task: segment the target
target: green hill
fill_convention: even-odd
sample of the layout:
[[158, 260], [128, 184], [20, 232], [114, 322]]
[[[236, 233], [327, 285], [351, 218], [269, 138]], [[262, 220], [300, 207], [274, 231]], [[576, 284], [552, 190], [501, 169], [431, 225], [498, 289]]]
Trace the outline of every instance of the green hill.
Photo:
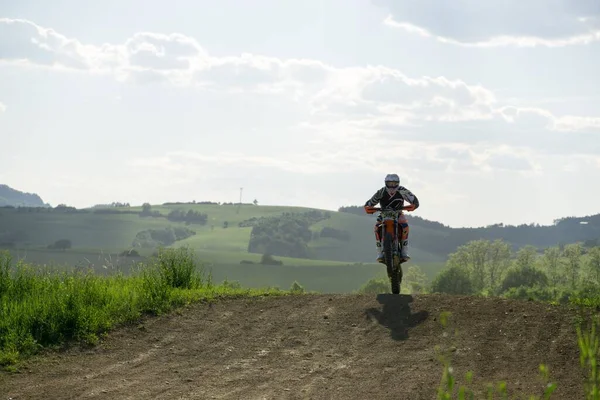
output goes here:
[[[260, 254], [249, 257], [248, 248], [252, 226], [239, 226], [241, 222], [256, 218], [267, 218], [287, 214], [297, 214], [315, 211], [311, 208], [245, 205], [241, 206], [210, 204], [187, 204], [151, 206], [152, 213], [159, 213], [160, 217], [155, 216], [139, 217], [142, 207], [134, 207], [107, 209], [46, 209], [24, 208], [18, 209], [0, 208], [0, 242], [15, 248], [44, 249], [59, 239], [69, 239], [72, 243], [72, 249], [100, 249], [114, 252], [132, 248], [132, 244], [138, 232], [151, 229], [184, 228], [192, 230], [195, 234], [170, 245], [187, 245], [214, 258], [238, 263], [242, 260], [257, 258]], [[311, 264], [315, 260], [325, 260], [340, 263], [373, 262], [375, 254], [373, 228], [374, 218], [366, 218], [356, 215], [321, 210], [331, 216], [310, 226], [314, 236], [309, 242], [309, 247], [313, 252], [312, 260], [294, 260], [295, 265]], [[171, 221], [164, 217], [174, 210], [193, 211], [208, 216], [205, 224], [187, 224], [177, 221]], [[415, 260], [426, 262], [437, 262], [444, 261], [443, 255], [434, 255], [415, 245], [413, 251]], [[318, 235], [325, 226], [348, 232], [350, 240], [340, 240]], [[141, 248], [140, 252], [151, 253], [150, 249]]]
[[[361, 206], [343, 207], [337, 212], [303, 207], [261, 206], [250, 204], [179, 203], [136, 207], [123, 204], [101, 206], [88, 209], [77, 209], [63, 205], [52, 208], [30, 207], [0, 207], [0, 248], [8, 248], [17, 257], [37, 263], [56, 263], [70, 265], [92, 265], [102, 271], [116, 266], [127, 269], [143, 257], [151, 255], [158, 246], [190, 246], [202, 260], [212, 266], [216, 278], [235, 277], [247, 285], [273, 284], [288, 285], [300, 276], [311, 281], [314, 288], [356, 289], [360, 283], [382, 271], [380, 264], [374, 263], [375, 251], [373, 228], [375, 216], [365, 214]], [[542, 248], [560, 244], [582, 241], [589, 245], [597, 245], [600, 234], [600, 215], [563, 219], [550, 226], [529, 225], [513, 226], [496, 225], [478, 228], [453, 228], [421, 218], [415, 213], [409, 213], [412, 265], [418, 265], [430, 279], [443, 267], [448, 255], [461, 245], [476, 239], [503, 239], [511, 244], [515, 250], [529, 244]], [[273, 254], [284, 265], [262, 265], [263, 253]], [[118, 255], [134, 248], [141, 257], [127, 257]], [[332, 283], [326, 283], [326, 275]]]
[[[137, 234], [143, 231], [171, 229], [192, 230], [190, 236], [166, 245], [189, 245], [198, 251], [212, 254], [215, 259], [222, 258], [232, 262], [238, 262], [249, 256], [248, 249], [253, 225], [259, 220], [290, 215], [290, 219], [301, 218], [302, 214], [316, 212], [323, 215], [307, 223], [312, 236], [307, 242], [309, 255], [303, 258], [351, 263], [357, 262], [368, 263], [373, 261], [375, 254], [373, 227], [376, 217], [367, 215], [361, 207], [342, 207], [339, 212], [300, 207], [269, 206], [220, 204], [213, 203], [205, 204], [184, 203], [149, 206], [148, 216], [142, 217], [143, 207], [121, 207], [78, 209], [62, 206], [52, 208], [0, 207], [0, 245], [18, 248], [42, 249], [61, 239], [71, 240], [73, 249], [101, 249], [105, 251], [121, 251], [132, 248]], [[411, 252], [415, 263], [442, 262], [459, 246], [471, 240], [482, 239], [502, 239], [512, 244], [515, 250], [526, 245], [533, 245], [539, 248], [579, 241], [596, 246], [600, 237], [600, 215], [564, 218], [549, 226], [531, 225], [505, 226], [501, 224], [476, 228], [452, 228], [434, 221], [429, 221], [409, 212], [408, 217], [411, 227], [410, 240]], [[184, 218], [186, 213], [192, 212], [205, 219], [188, 224], [183, 220], [168, 219], [168, 214], [180, 209]], [[336, 231], [344, 237], [327, 236], [323, 229]], [[141, 252], [152, 253], [149, 249], [141, 248]], [[309, 262], [297, 260], [298, 265]]]
[[14, 189], [4, 184], [0, 184], [0, 207], [5, 206], [15, 206], [38, 207], [47, 207], [48, 205], [44, 203], [40, 197], [36, 194], [22, 192]]
[[[537, 224], [505, 225], [501, 223], [484, 227], [468, 228], [453, 228], [434, 221], [429, 221], [418, 216], [418, 211], [407, 215], [411, 228], [411, 243], [433, 255], [445, 258], [448, 254], [454, 252], [457, 247], [470, 241], [479, 239], [492, 240], [501, 239], [511, 244], [514, 251], [526, 245], [531, 245], [541, 249], [556, 245], [578, 242], [583, 242], [588, 247], [600, 245], [600, 214], [581, 217], [567, 217], [555, 220], [554, 224], [545, 226]], [[355, 215], [364, 218], [364, 210], [362, 206], [340, 207], [341, 212]]]

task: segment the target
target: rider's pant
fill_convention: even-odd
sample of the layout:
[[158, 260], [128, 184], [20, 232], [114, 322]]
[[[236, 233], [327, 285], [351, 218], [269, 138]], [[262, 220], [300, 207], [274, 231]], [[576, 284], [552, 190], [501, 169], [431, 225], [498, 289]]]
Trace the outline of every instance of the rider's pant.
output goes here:
[[[399, 243], [402, 248], [408, 244], [409, 228], [407, 219], [405, 215], [402, 214], [398, 216], [398, 225], [400, 237]], [[380, 228], [382, 223], [382, 218], [380, 214], [377, 218], [377, 222], [374, 227], [374, 231], [376, 240], [376, 244], [377, 248], [381, 248], [381, 232]]]

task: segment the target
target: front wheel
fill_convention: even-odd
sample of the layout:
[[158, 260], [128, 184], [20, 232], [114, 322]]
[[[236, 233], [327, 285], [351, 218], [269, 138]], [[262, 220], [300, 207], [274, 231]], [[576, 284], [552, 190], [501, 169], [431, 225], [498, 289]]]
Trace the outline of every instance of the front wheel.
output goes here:
[[387, 269], [387, 273], [390, 280], [392, 293], [395, 294], [400, 294], [400, 286], [402, 275], [400, 264], [394, 255], [393, 246], [393, 238], [390, 233], [386, 233], [384, 237], [384, 241], [383, 246], [384, 252], [385, 262]]

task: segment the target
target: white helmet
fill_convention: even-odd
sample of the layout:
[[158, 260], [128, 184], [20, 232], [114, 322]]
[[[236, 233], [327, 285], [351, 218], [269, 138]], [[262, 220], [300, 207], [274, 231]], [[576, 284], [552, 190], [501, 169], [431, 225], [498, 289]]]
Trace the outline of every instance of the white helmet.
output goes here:
[[395, 193], [398, 189], [400, 183], [400, 179], [398, 175], [396, 174], [387, 174], [385, 178], [385, 184], [387, 192], [391, 195], [395, 194]]

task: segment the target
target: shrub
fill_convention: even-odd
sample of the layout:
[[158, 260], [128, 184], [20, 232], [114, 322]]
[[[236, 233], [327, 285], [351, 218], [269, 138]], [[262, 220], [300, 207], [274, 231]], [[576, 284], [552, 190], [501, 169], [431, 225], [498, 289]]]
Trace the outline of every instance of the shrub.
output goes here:
[[510, 268], [501, 284], [501, 291], [504, 292], [511, 288], [517, 288], [522, 286], [529, 287], [539, 286], [544, 287], [548, 285], [548, 277], [544, 272], [532, 266], [526, 265]]
[[452, 266], [443, 270], [437, 275], [432, 283], [432, 292], [453, 294], [460, 295], [468, 295], [474, 293], [473, 283], [467, 270], [459, 266]]

